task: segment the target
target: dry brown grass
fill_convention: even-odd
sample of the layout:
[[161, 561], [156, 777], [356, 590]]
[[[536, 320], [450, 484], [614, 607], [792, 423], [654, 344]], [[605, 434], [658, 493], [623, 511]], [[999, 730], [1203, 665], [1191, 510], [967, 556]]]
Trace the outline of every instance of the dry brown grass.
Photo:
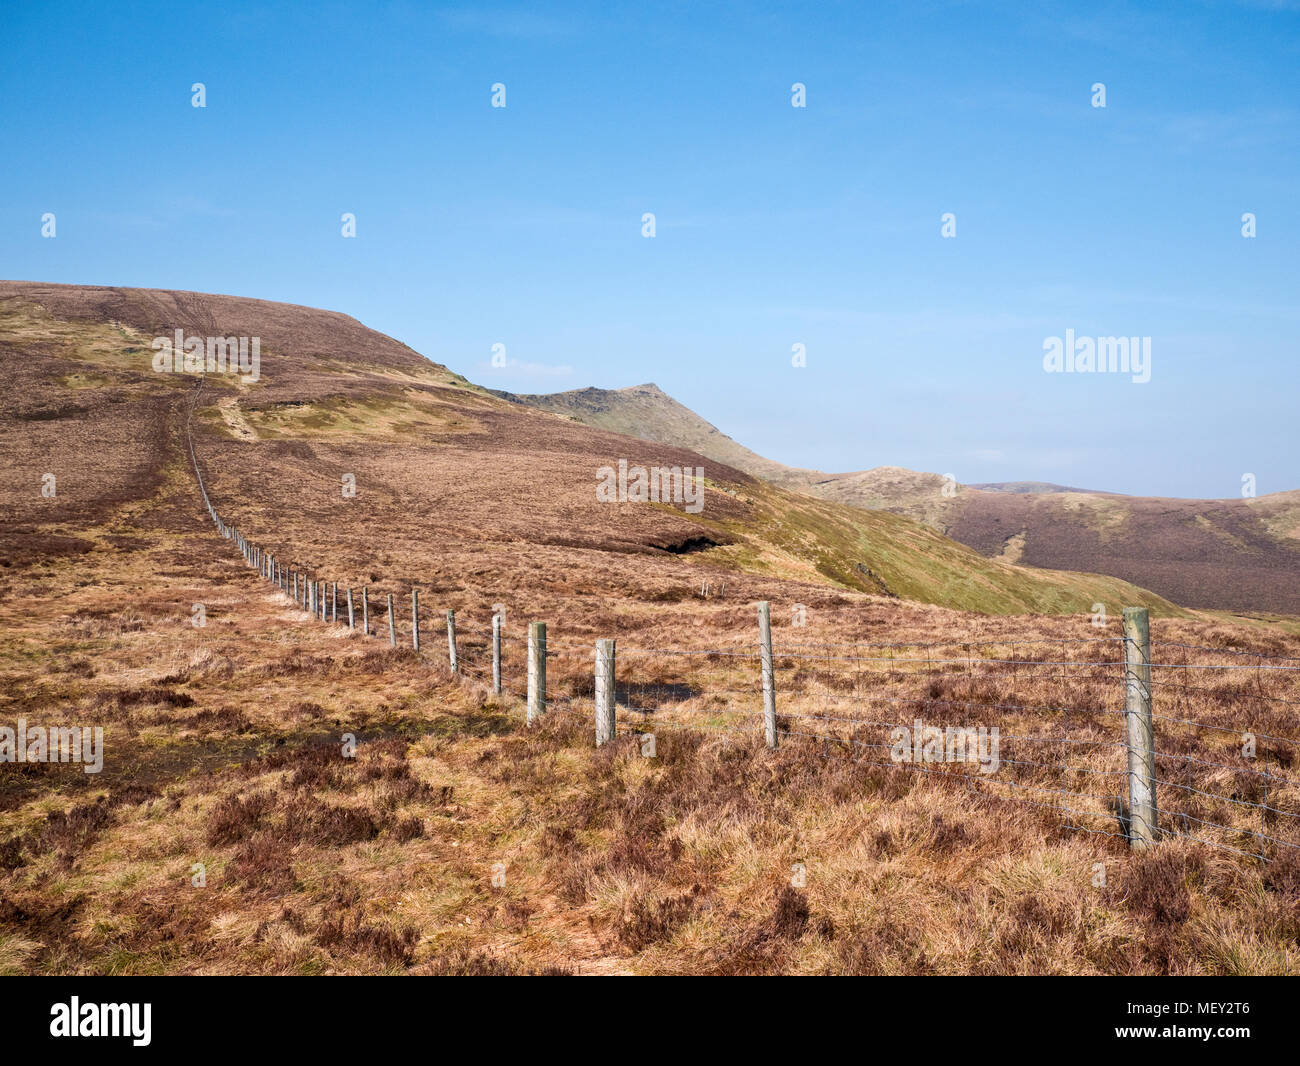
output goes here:
[[[1285, 859], [1266, 866], [1179, 840], [1137, 858], [1115, 839], [1071, 832], [1053, 815], [951, 787], [947, 782], [792, 740], [773, 754], [745, 737], [661, 727], [655, 759], [643, 759], [634, 737], [594, 750], [587, 704], [559, 702], [540, 728], [522, 729], [517, 702], [495, 705], [473, 681], [453, 681], [438, 663], [306, 621], [241, 566], [226, 543], [201, 531], [104, 561], [67, 604], [74, 625], [35, 610], [19, 579], [3, 602], [6, 717], [70, 717], [73, 708], [107, 724], [109, 761], [98, 779], [63, 766], [4, 776], [5, 870], [1, 873], [0, 962], [8, 972], [839, 973], [1293, 973], [1300, 919], [1300, 874]], [[901, 605], [865, 604], [858, 615], [861, 634], [910, 632], [917, 640], [961, 622], [970, 638], [999, 639], [1011, 623]], [[1213, 623], [1166, 622], [1159, 636], [1239, 643], [1278, 654], [1287, 647]], [[555, 691], [578, 690], [589, 665], [575, 654], [555, 660]], [[147, 582], [161, 551], [182, 548], [194, 571]], [[215, 591], [223, 599], [202, 632], [188, 626], [188, 604]], [[650, 655], [640, 669], [650, 681], [671, 682], [682, 670]], [[937, 683], [910, 670], [888, 682], [900, 686]], [[340, 755], [343, 731], [361, 740], [355, 760]], [[191, 886], [193, 862], [207, 865], [207, 887]], [[126, 589], [140, 587], [129, 613], [115, 607]], [[815, 671], [800, 682], [810, 689], [831, 678]], [[1034, 620], [1049, 635], [1070, 621]], [[795, 863], [807, 869], [802, 888], [791, 885]], [[1105, 865], [1106, 886], [1094, 886], [1097, 862]]]
[[[0, 973], [1277, 973], [1297, 970], [1300, 875], [1286, 856], [1268, 865], [1179, 838], [1137, 858], [1117, 838], [1070, 831], [1056, 815], [794, 736], [772, 753], [749, 737], [697, 727], [732, 724], [756, 706], [757, 674], [750, 658], [664, 656], [653, 648], [753, 650], [755, 600], [772, 601], [778, 643], [987, 642], [994, 658], [1027, 657], [1024, 642], [1096, 636], [1085, 616], [988, 617], [833, 588], [793, 548], [786, 562], [665, 555], [648, 542], [698, 528], [675, 511], [622, 509], [606, 528], [541, 474], [576, 485], [580, 451], [609, 438], [571, 436], [551, 467], [521, 464], [559, 438], [537, 415], [528, 440], [504, 438], [487, 402], [475, 421], [477, 467], [438, 435], [453, 431], [431, 413], [430, 445], [404, 447], [401, 427], [386, 421], [381, 442], [368, 441], [335, 410], [326, 437], [241, 443], [207, 430], [205, 460], [218, 500], [240, 503], [238, 518], [294, 564], [405, 599], [415, 582], [429, 614], [455, 607], [467, 677], [448, 676], [439, 626], [427, 624], [424, 656], [311, 621], [253, 574], [205, 520], [179, 446], [180, 391], [139, 444], [153, 457], [141, 468], [95, 485], [5, 533], [0, 571], [0, 722], [102, 724], [108, 753], [101, 775], [49, 764], [0, 767]], [[884, 696], [922, 702], [938, 716], [947, 702], [1020, 702], [1039, 711], [1007, 715], [1004, 732], [1060, 725], [1040, 709], [1064, 705], [1081, 736], [1112, 737], [1117, 678], [1080, 665], [1069, 683], [1029, 666], [887, 663], [851, 668], [779, 656], [780, 711], [787, 725]], [[524, 729], [517, 695], [494, 699], [483, 682], [491, 611], [506, 603], [507, 685], [520, 691], [524, 622], [541, 617], [551, 625], [553, 708], [539, 727]], [[1173, 706], [1226, 729], [1298, 735], [1287, 704], [1258, 713], [1260, 689], [1225, 676]], [[620, 715], [631, 728], [654, 723], [658, 756], [646, 759], [633, 736], [596, 751], [590, 717], [592, 641], [619, 638]], [[1200, 617], [1158, 620], [1156, 639], [1281, 655], [1300, 654], [1284, 627]], [[355, 470], [366, 494], [344, 504], [334, 475]], [[745, 515], [745, 486], [720, 491]], [[207, 626], [190, 625], [192, 604], [206, 605]], [[807, 626], [792, 626], [793, 604], [805, 605]], [[357, 737], [356, 758], [343, 757], [344, 734]]]

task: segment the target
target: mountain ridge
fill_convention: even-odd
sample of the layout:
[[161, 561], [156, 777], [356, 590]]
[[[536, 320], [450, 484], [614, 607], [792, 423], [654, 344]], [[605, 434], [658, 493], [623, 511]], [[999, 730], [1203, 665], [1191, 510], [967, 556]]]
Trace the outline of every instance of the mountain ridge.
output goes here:
[[[1161, 614], [1182, 613], [1159, 595], [1108, 576], [1038, 570], [992, 560], [903, 516], [852, 508], [784, 488], [679, 444], [649, 442], [502, 399], [403, 345], [336, 312], [186, 291], [0, 282], [0, 371], [9, 387], [0, 394], [0, 545], [10, 563], [39, 564], [51, 550], [108, 551], [155, 508], [159, 490], [187, 474], [178, 432], [195, 396], [196, 375], [154, 372], [150, 337], [184, 331], [262, 337], [261, 374], [255, 382], [210, 372], [192, 420], [193, 439], [212, 500], [252, 535], [310, 567], [324, 560], [356, 585], [368, 584], [374, 544], [387, 565], [481, 605], [509, 596], [518, 609], [579, 624], [592, 610], [590, 595], [646, 607], [699, 594], [702, 574], [724, 578], [729, 597], [817, 602], [818, 597], [867, 594], [984, 613], [1084, 613], [1094, 601], [1147, 604]], [[622, 457], [669, 468], [705, 465], [703, 513], [688, 513], [679, 501], [603, 503], [595, 492], [599, 469]], [[60, 491], [32, 508], [30, 488], [55, 471]], [[668, 406], [657, 387], [632, 397], [650, 412]], [[340, 479], [358, 486], [357, 503], [340, 496]]]
[[611, 390], [591, 388], [541, 395], [500, 394], [513, 401], [645, 439], [683, 444], [782, 487], [870, 511], [883, 510], [915, 519], [993, 559], [1007, 559], [1037, 567], [1105, 573], [1148, 587], [1186, 606], [1238, 610], [1279, 610], [1300, 615], [1300, 490], [1287, 490], [1249, 499], [1188, 499], [1138, 496], [1038, 482], [1008, 482], [966, 486], [939, 475], [889, 465], [839, 474], [789, 467], [752, 452], [654, 385]]

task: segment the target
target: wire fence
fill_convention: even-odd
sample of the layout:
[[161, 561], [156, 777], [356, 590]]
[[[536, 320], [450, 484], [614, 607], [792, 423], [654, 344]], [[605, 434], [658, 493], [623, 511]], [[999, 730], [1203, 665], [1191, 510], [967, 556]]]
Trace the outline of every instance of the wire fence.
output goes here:
[[[610, 711], [616, 736], [648, 736], [674, 729], [736, 734], [806, 749], [809, 755], [867, 760], [924, 773], [957, 787], [1049, 812], [1071, 830], [1135, 841], [1148, 820], [1151, 839], [1183, 838], [1265, 861], [1300, 848], [1300, 779], [1296, 773], [1295, 707], [1300, 707], [1300, 658], [1153, 640], [1137, 659], [1130, 636], [873, 643], [814, 643], [792, 626], [770, 645], [772, 703], [765, 708], [763, 637], [701, 648], [617, 646]], [[207, 495], [187, 423], [187, 440], [203, 500], [219, 532], [238, 546], [248, 563], [314, 618], [353, 627], [435, 659], [517, 708], [530, 699], [529, 644], [513, 630], [458, 628], [450, 611], [446, 630], [418, 612], [415, 596], [368, 589], [341, 618], [337, 586], [279, 561], [224, 521]], [[537, 707], [594, 718], [597, 699], [595, 647], [553, 639], [545, 644], [545, 678]], [[1134, 706], [1144, 708], [1150, 723], [1144, 751], [1134, 755]], [[1153, 812], [1145, 815], [1134, 790], [1137, 779], [1152, 790]]]

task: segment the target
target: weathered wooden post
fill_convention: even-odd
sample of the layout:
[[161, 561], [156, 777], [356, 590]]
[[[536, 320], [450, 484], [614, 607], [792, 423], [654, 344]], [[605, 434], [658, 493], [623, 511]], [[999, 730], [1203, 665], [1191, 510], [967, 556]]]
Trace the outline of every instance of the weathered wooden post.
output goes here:
[[616, 728], [615, 673], [615, 639], [601, 639], [596, 642], [595, 687], [595, 737], [598, 748], [614, 739]]
[[368, 614], [368, 587], [363, 585], [362, 593], [363, 634], [369, 637]]
[[1125, 607], [1123, 611], [1123, 631], [1125, 654], [1126, 705], [1125, 712], [1130, 814], [1129, 833], [1130, 846], [1140, 850], [1152, 846], [1157, 841], [1158, 825], [1151, 684], [1149, 611], [1145, 608]]
[[315, 601], [316, 595], [316, 581], [313, 576], [308, 583], [306, 608], [310, 614], [314, 616], [316, 612], [316, 605]]
[[352, 588], [348, 587], [347, 592], [346, 600], [347, 608], [348, 629], [355, 629], [354, 605]]
[[450, 670], [453, 674], [458, 673], [458, 657], [454, 610], [448, 609], [446, 613], [447, 638]]
[[331, 589], [331, 615], [330, 619], [331, 623], [337, 623], [338, 619], [338, 608], [337, 581], [333, 581]]
[[773, 663], [770, 612], [770, 602], [763, 601], [758, 604], [764, 725], [767, 748], [775, 749], [778, 743], [775, 702], [774, 672]]
[[320, 582], [318, 601], [319, 610], [318, 612], [320, 620], [325, 621], [327, 617], [326, 595], [327, 583], [323, 578]]
[[502, 690], [501, 681], [501, 615], [497, 613], [492, 616], [492, 637], [493, 659], [492, 671], [493, 683], [493, 691], [494, 695], [500, 695]]
[[542, 622], [531, 622], [529, 626], [527, 676], [527, 721], [530, 725], [546, 711], [546, 624]]
[[390, 592], [387, 596], [388, 604], [388, 623], [390, 646], [396, 647], [395, 615], [394, 611], [393, 596]]
[[413, 649], [417, 654], [420, 649], [419, 614], [418, 603], [418, 589], [412, 588], [412, 633]]

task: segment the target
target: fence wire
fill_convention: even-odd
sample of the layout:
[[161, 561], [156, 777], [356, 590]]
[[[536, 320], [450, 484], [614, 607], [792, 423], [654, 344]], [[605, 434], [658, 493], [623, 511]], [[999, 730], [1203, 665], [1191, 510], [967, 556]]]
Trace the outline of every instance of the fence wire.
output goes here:
[[[904, 767], [959, 787], [1050, 813], [1071, 830], [1125, 839], [1130, 836], [1128, 793], [1132, 769], [1126, 731], [1127, 645], [1122, 635], [1069, 639], [1035, 637], [974, 641], [828, 643], [788, 634], [771, 648], [778, 743], [801, 745], [812, 756], [852, 758]], [[1150, 646], [1150, 683], [1157, 838], [1191, 840], [1264, 861], [1300, 847], [1300, 783], [1291, 707], [1300, 705], [1300, 658], [1155, 640]], [[736, 640], [710, 648], [616, 647], [616, 734], [645, 736], [674, 728], [760, 737], [765, 733], [760, 644]], [[595, 648], [551, 639], [546, 647], [546, 712], [582, 714], [593, 722]], [[187, 441], [203, 501], [217, 529], [288, 601], [306, 610], [305, 583], [324, 580], [311, 568], [269, 555], [223, 519], [208, 496], [188, 428], [203, 385], [200, 380], [187, 421]], [[353, 625], [385, 643], [408, 649], [416, 645], [410, 590], [371, 587], [353, 592]], [[496, 696], [492, 628], [456, 619], [455, 673]], [[502, 625], [499, 661], [501, 703], [517, 712], [528, 696], [527, 634]], [[443, 616], [433, 611], [419, 618], [419, 655], [452, 668], [453, 657]], [[331, 625], [349, 625], [344, 590], [327, 581], [327, 597], [313, 616]]]

